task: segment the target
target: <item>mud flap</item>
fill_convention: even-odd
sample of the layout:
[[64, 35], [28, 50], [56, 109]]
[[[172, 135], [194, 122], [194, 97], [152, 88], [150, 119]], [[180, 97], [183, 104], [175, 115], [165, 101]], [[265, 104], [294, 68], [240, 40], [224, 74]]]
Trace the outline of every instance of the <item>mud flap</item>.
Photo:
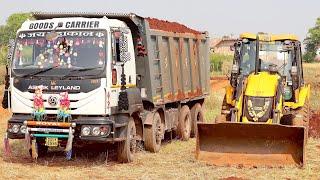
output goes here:
[[215, 165], [221, 166], [238, 165], [249, 167], [261, 166], [272, 167], [280, 167], [290, 165], [294, 165], [303, 166], [305, 159], [305, 131], [304, 127], [289, 126], [274, 124], [264, 124], [256, 123], [252, 124], [238, 123], [223, 123], [213, 124], [197, 123], [198, 131], [196, 149], [196, 159]]

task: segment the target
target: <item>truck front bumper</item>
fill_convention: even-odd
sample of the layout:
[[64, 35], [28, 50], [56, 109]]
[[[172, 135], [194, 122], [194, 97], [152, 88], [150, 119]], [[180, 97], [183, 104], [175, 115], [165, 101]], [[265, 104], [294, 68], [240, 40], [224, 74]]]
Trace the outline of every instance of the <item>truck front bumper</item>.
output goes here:
[[[125, 126], [126, 128], [127, 123], [115, 123], [114, 117], [81, 117], [73, 120], [71, 121], [77, 124], [76, 129], [75, 137], [75, 141], [95, 142], [100, 143], [112, 142], [116, 142], [125, 140], [124, 132]], [[93, 135], [92, 132], [94, 127], [107, 127], [109, 128], [109, 132], [105, 135]], [[84, 135], [83, 130], [84, 127], [88, 127], [92, 130], [91, 131], [90, 135]]]
[[[97, 143], [116, 142], [125, 140], [125, 129], [127, 125], [127, 121], [123, 119], [119, 121], [122, 123], [115, 123], [114, 117], [94, 117], [96, 116], [83, 117], [79, 116], [79, 117], [71, 120], [71, 122], [76, 124], [74, 135], [74, 141], [97, 142]], [[8, 122], [7, 137], [10, 139], [25, 139], [25, 131], [23, 129], [27, 127], [24, 125], [24, 121], [28, 120], [32, 120], [31, 115], [23, 114], [14, 114]], [[104, 135], [85, 135], [81, 132], [84, 126], [91, 127], [91, 132], [94, 127], [104, 126], [109, 128], [108, 134]], [[13, 127], [11, 126], [15, 125], [19, 127], [19, 132], [14, 132], [8, 127]], [[22, 131], [21, 130], [22, 127]]]

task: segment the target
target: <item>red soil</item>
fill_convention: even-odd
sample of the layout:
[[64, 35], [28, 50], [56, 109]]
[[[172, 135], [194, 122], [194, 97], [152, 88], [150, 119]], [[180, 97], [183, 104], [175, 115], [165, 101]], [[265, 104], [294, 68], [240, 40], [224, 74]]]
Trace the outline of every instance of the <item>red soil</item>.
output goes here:
[[315, 112], [317, 113], [312, 113], [310, 120], [309, 129], [309, 137], [320, 138], [320, 112]]
[[170, 32], [183, 33], [201, 34], [201, 32], [194, 30], [176, 22], [172, 22], [163, 20], [161, 20], [154, 18], [147, 18], [147, 20], [149, 23], [150, 28], [153, 29], [161, 30]]
[[219, 90], [225, 88], [228, 84], [229, 82], [227, 78], [225, 77], [211, 77], [210, 80], [211, 90], [215, 90], [213, 91]]

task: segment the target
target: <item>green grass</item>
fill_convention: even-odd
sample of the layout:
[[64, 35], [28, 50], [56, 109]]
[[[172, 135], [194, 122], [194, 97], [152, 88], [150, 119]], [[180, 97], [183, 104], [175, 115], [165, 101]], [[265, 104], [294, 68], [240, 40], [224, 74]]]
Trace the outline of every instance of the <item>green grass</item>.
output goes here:
[[320, 97], [320, 92], [319, 94], [320, 86], [320, 63], [305, 63], [303, 64], [304, 68], [304, 78], [305, 82], [311, 85], [310, 103], [312, 111], [313, 110], [319, 110], [320, 108], [320, 101], [319, 103]]
[[215, 53], [212, 53], [210, 56], [210, 61], [211, 65], [213, 68], [213, 72], [210, 74], [214, 76], [219, 75], [225, 75], [229, 73], [232, 64], [233, 56], [231, 55], [227, 55]]
[[208, 122], [213, 122], [216, 116], [220, 114], [222, 103], [224, 97], [225, 91], [224, 89], [221, 89], [213, 91], [214, 90], [212, 90], [209, 97], [207, 98], [206, 98], [204, 106], [205, 114], [205, 121]]

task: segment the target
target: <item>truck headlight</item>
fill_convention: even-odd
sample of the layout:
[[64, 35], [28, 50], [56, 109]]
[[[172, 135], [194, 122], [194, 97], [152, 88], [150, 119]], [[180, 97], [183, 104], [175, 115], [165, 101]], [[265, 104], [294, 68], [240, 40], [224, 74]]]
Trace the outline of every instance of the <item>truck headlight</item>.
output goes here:
[[98, 127], [94, 127], [92, 131], [92, 135], [96, 136], [100, 135], [100, 127], [96, 126]]
[[83, 127], [81, 132], [82, 134], [82, 135], [86, 136], [90, 135], [91, 130], [90, 127], [86, 126], [84, 127]]
[[110, 134], [111, 129], [110, 126], [106, 125], [108, 126], [104, 126], [100, 127], [101, 136], [105, 136], [106, 134], [106, 136]]
[[16, 124], [15, 123], [12, 127], [12, 132], [14, 133], [18, 133], [20, 129], [20, 125]]
[[26, 133], [26, 129], [27, 129], [25, 125], [22, 125], [20, 128], [20, 132], [24, 134]]

